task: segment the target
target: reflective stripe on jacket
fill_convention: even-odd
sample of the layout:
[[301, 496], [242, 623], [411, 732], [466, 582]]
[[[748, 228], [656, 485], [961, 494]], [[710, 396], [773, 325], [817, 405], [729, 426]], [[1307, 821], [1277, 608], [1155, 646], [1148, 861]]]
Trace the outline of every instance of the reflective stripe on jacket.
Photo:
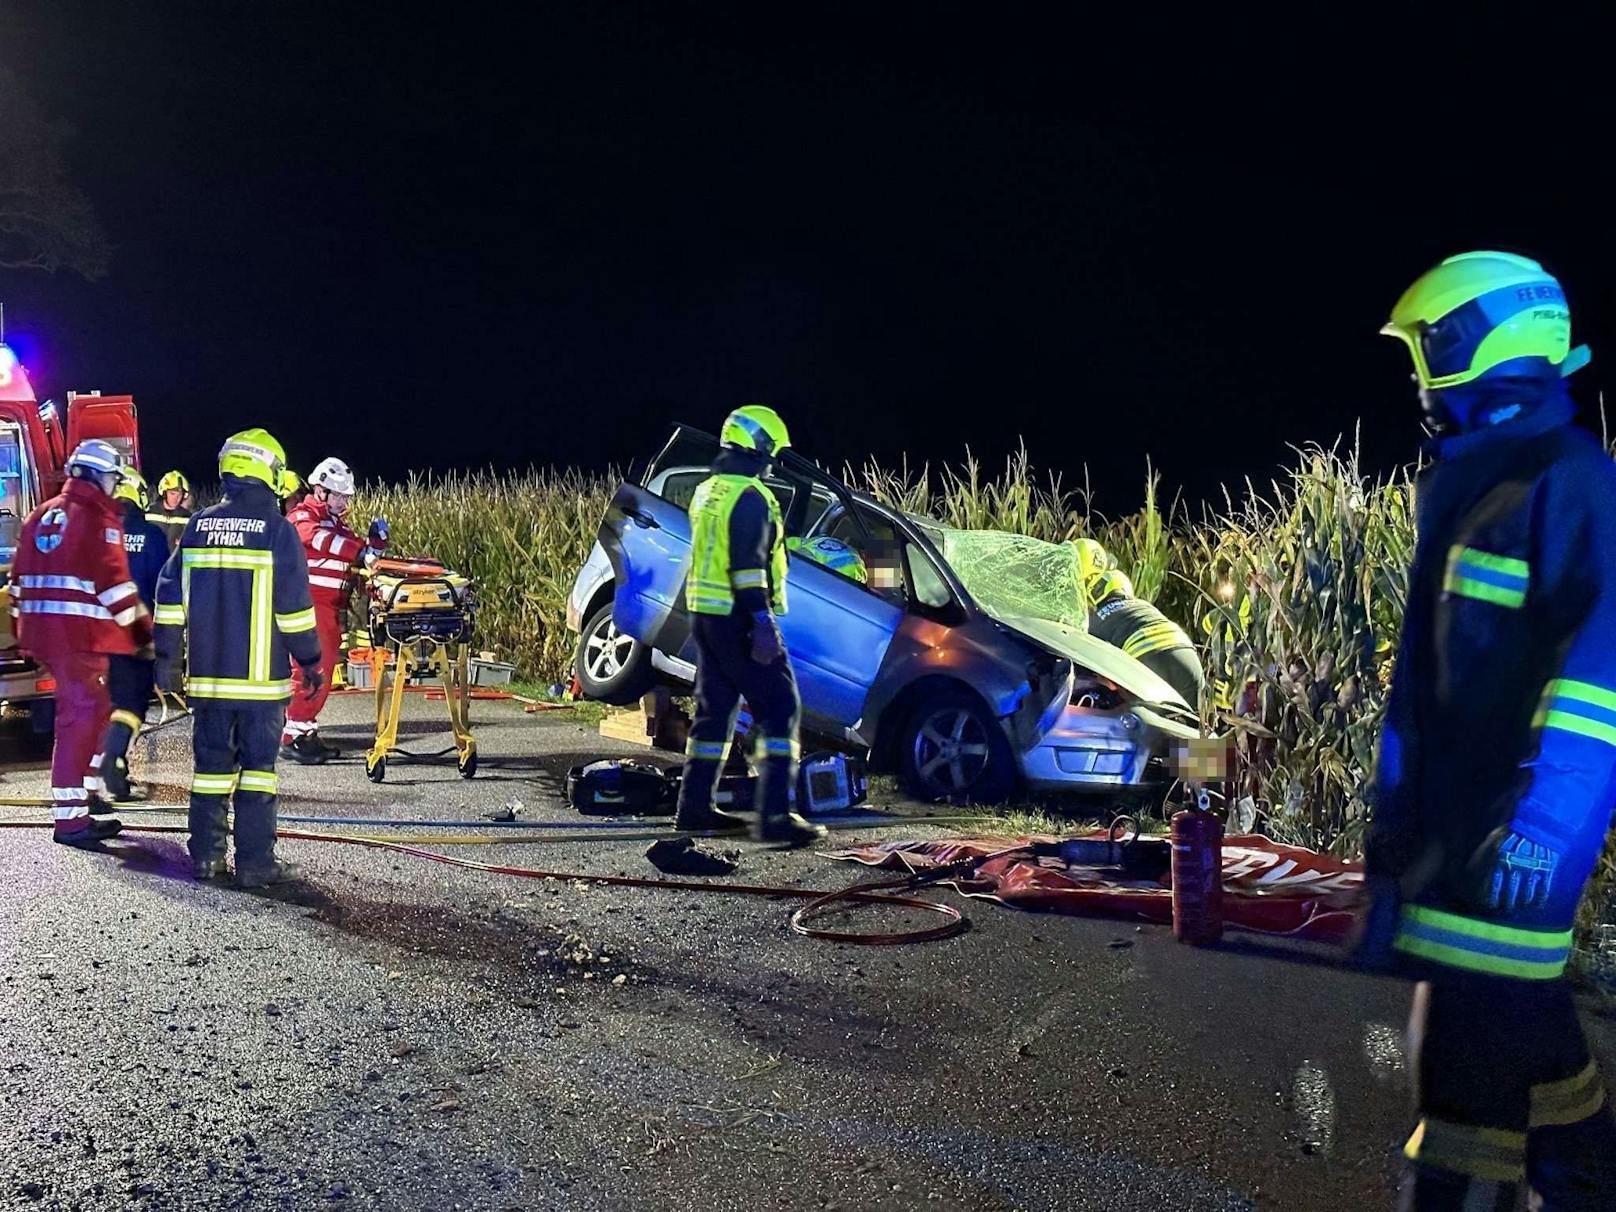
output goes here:
[[287, 520], [294, 526], [305, 549], [310, 587], [314, 601], [321, 606], [340, 605], [346, 602], [350, 587], [349, 574], [363, 552], [365, 543], [343, 523], [330, 515], [326, 504], [309, 496], [287, 514]]
[[[736, 607], [736, 591], [766, 591], [770, 608], [778, 615], [786, 612], [787, 551], [784, 542], [784, 525], [778, 502], [762, 480], [750, 476], [717, 474], [699, 484], [690, 505], [692, 566], [686, 584], [686, 606], [694, 614], [729, 615]], [[768, 567], [733, 567], [737, 553], [732, 553], [731, 520], [738, 504], [748, 491], [756, 491], [766, 503], [771, 533], [767, 543]]]
[[151, 618], [130, 575], [122, 527], [123, 506], [88, 480], [72, 479], [60, 495], [44, 503], [29, 516], [21, 530], [12, 571], [11, 598], [16, 617], [19, 648], [46, 661], [77, 652], [129, 655], [150, 641]]

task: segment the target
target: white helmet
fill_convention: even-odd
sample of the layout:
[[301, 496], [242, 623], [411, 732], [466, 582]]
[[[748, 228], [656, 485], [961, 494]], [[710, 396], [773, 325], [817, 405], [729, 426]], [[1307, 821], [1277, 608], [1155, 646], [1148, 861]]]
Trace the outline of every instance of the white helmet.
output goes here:
[[310, 487], [323, 487], [330, 491], [346, 496], [354, 495], [356, 487], [352, 471], [345, 462], [334, 457], [328, 457], [318, 464], [308, 478], [307, 482]]
[[117, 449], [107, 442], [99, 439], [88, 439], [78, 445], [66, 460], [66, 467], [69, 471], [78, 468], [94, 473], [119, 473], [123, 466], [123, 460]]

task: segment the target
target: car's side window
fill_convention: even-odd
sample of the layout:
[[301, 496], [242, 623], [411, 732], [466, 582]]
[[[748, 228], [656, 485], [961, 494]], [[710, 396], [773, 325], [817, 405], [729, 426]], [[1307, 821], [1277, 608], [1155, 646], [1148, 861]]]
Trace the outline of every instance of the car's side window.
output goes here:
[[658, 495], [679, 508], [688, 511], [695, 490], [711, 473], [705, 469], [693, 469], [670, 472], [663, 478]]
[[848, 509], [843, 509], [821, 532], [850, 545], [865, 562], [868, 580], [864, 588], [900, 605], [907, 604], [908, 592], [904, 577], [899, 536], [894, 526], [883, 517], [862, 511], [857, 519]]
[[953, 601], [950, 588], [940, 572], [921, 548], [912, 542], [905, 544], [905, 552], [909, 575], [915, 598], [922, 605], [939, 610], [947, 608]]

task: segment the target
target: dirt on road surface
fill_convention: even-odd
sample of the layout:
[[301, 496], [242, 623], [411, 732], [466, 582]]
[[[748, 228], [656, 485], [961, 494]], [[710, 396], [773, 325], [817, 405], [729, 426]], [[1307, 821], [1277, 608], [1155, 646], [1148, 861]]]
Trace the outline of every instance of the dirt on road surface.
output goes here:
[[[1194, 951], [1158, 927], [1028, 914], [972, 902], [970, 932], [941, 943], [880, 949], [825, 944], [789, 932], [791, 902], [502, 877], [341, 844], [283, 841], [282, 854], [304, 865], [302, 883], [260, 895], [190, 881], [182, 834], [128, 832], [98, 855], [52, 845], [45, 830], [0, 831], [0, 1206], [56, 1208], [701, 1209], [1193, 1209], [1386, 1207], [1407, 1122], [1403, 986], [1271, 958], [1253, 945]], [[282, 814], [477, 820], [518, 798], [523, 819], [575, 819], [558, 795], [565, 768], [618, 747], [561, 713], [530, 716], [510, 704], [475, 704], [482, 771], [465, 783], [450, 764], [392, 764], [386, 784], [370, 785], [356, 757], [319, 769], [282, 764]], [[643, 841], [600, 836], [442, 849], [486, 861], [601, 874], [653, 875]], [[780, 853], [743, 842], [739, 881], [830, 889], [861, 875], [808, 853]], [[181, 803], [191, 772], [186, 721], [137, 742], [136, 765], [163, 802]], [[336, 697], [326, 735], [357, 750], [367, 741], [368, 699]], [[428, 751], [446, 744], [441, 707], [412, 697], [403, 744]], [[48, 779], [37, 763], [8, 766], [0, 795], [43, 795]], [[893, 929], [903, 915], [862, 911], [862, 923]], [[183, 817], [128, 814], [127, 824], [179, 824]], [[4, 820], [44, 819], [43, 811], [8, 808]], [[930, 835], [934, 825], [860, 836]]]

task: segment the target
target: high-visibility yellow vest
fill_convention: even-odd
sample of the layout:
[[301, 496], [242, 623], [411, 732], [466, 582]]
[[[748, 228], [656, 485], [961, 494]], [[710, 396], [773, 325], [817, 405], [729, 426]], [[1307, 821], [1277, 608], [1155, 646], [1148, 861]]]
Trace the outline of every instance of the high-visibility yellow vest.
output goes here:
[[[728, 615], [734, 610], [734, 590], [768, 589], [773, 612], [782, 615], [786, 610], [787, 553], [784, 543], [784, 524], [778, 502], [766, 485], [756, 477], [717, 473], [701, 483], [694, 492], [689, 512], [692, 525], [692, 565], [686, 586], [686, 605], [693, 614]], [[731, 514], [743, 494], [753, 487], [765, 498], [772, 526], [772, 538], [768, 569], [732, 567], [729, 535]]]

